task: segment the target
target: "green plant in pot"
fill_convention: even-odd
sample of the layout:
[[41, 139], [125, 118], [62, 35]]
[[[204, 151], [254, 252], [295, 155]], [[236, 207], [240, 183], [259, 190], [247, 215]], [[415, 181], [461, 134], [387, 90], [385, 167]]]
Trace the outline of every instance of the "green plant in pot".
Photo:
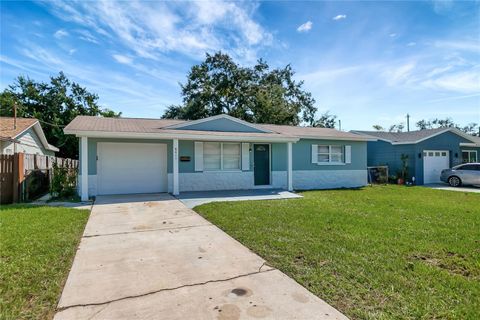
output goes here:
[[400, 169], [397, 173], [397, 183], [400, 185], [406, 184], [405, 183], [408, 178], [408, 162], [409, 156], [405, 154], [402, 154], [400, 159], [401, 159], [402, 164], [401, 171]]

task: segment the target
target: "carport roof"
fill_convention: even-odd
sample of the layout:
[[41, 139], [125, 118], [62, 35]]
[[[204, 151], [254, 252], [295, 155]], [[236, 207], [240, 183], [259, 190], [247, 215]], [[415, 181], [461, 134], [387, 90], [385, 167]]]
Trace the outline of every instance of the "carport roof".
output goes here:
[[[111, 136], [114, 134], [123, 137], [128, 137], [129, 133], [132, 137], [150, 136], [155, 135], [159, 137], [163, 137], [178, 136], [178, 138], [196, 136], [200, 138], [227, 137], [231, 139], [239, 138], [253, 138], [271, 140], [298, 140], [299, 138], [314, 139], [349, 140], [365, 141], [371, 139], [358, 134], [325, 128], [320, 128], [276, 125], [266, 124], [255, 124], [255, 126], [269, 132], [239, 132], [217, 131], [188, 130], [172, 127], [189, 121], [182, 120], [131, 118], [108, 118], [89, 116], [77, 116], [64, 130], [66, 134], [74, 134], [78, 136], [96, 136], [107, 135]], [[225, 115], [226, 118], [230, 117]]]

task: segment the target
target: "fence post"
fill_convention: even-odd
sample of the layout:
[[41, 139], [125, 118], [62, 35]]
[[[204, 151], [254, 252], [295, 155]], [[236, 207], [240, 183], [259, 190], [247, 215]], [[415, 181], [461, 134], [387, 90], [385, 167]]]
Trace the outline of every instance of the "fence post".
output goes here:
[[12, 185], [13, 191], [13, 203], [16, 203], [22, 200], [24, 194], [20, 194], [21, 190], [21, 187], [24, 180], [24, 154], [22, 153], [15, 153], [13, 159], [13, 187]]

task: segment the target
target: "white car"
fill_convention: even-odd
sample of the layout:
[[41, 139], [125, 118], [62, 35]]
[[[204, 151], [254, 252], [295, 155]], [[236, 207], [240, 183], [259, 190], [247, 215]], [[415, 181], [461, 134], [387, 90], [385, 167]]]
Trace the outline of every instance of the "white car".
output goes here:
[[453, 187], [458, 187], [462, 185], [480, 185], [480, 163], [469, 163], [465, 164], [459, 165], [449, 169], [442, 170], [440, 180], [447, 183]]

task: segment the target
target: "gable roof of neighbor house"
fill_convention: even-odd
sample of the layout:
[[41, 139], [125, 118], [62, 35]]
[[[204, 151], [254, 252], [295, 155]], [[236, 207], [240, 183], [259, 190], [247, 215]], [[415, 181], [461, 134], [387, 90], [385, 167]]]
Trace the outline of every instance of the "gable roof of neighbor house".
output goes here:
[[16, 122], [13, 117], [0, 117], [0, 140], [6, 141], [19, 142], [17, 138], [26, 131], [32, 127], [42, 143], [43, 147], [47, 150], [57, 152], [60, 150], [54, 146], [49, 144], [46, 138], [42, 128], [38, 120], [34, 118], [16, 118]]
[[[82, 135], [96, 137], [105, 136], [128, 137], [167, 138], [177, 137], [187, 139], [191, 139], [200, 138], [210, 140], [226, 139], [231, 140], [247, 139], [260, 140], [265, 139], [275, 141], [297, 141], [301, 138], [314, 139], [325, 139], [346, 140], [367, 141], [372, 139], [367, 137], [353, 133], [340, 131], [333, 129], [264, 124], [253, 124], [224, 114], [194, 121], [177, 120], [155, 119], [123, 118], [108, 118], [85, 116], [77, 116], [64, 130], [65, 133], [80, 136]], [[188, 130], [189, 126], [195, 123], [212, 121], [219, 119], [227, 119], [254, 128], [259, 129], [255, 132], [239, 132], [200, 130]]]
[[415, 144], [431, 138], [446, 132], [451, 132], [460, 136], [470, 141], [474, 144], [479, 142], [476, 137], [467, 134], [463, 132], [456, 128], [437, 128], [435, 129], [429, 129], [413, 131], [405, 132], [395, 132], [373, 131], [361, 131], [355, 130], [351, 132], [375, 138], [394, 144]]

